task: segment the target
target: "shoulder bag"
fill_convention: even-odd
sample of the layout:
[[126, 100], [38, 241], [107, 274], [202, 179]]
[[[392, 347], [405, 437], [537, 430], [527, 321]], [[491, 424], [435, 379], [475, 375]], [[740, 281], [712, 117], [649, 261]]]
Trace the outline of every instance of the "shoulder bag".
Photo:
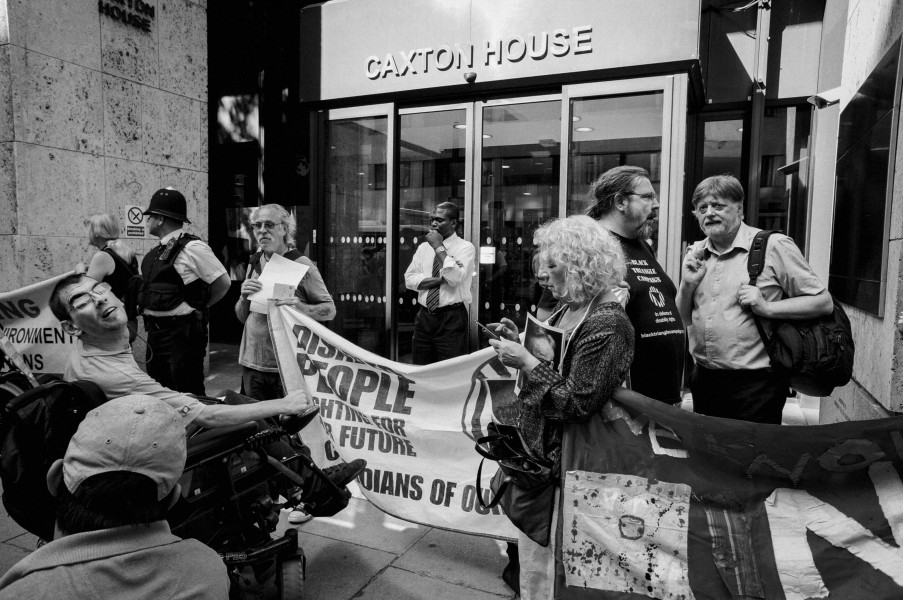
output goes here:
[[[483, 458], [477, 472], [477, 498], [483, 508], [492, 508], [498, 505], [517, 528], [538, 544], [548, 547], [554, 506], [555, 480], [551, 462], [536, 456], [528, 448], [519, 429], [515, 426], [491, 423], [487, 427], [488, 434], [476, 440], [475, 448]], [[483, 463], [486, 459], [497, 461], [499, 468], [490, 484], [493, 496], [488, 503], [484, 503], [484, 497], [481, 481]]]
[[[828, 316], [811, 319], [773, 319], [772, 335], [768, 336], [758, 316], [753, 315], [757, 329], [770, 358], [773, 370], [788, 375], [791, 388], [808, 395], [822, 397], [830, 395], [833, 389], [847, 384], [851, 380], [854, 354], [854, 346], [849, 319], [841, 305], [835, 301], [833, 312]], [[747, 267], [751, 285], [755, 286], [758, 276], [763, 272], [768, 238], [774, 231], [760, 231], [755, 236], [749, 252]]]

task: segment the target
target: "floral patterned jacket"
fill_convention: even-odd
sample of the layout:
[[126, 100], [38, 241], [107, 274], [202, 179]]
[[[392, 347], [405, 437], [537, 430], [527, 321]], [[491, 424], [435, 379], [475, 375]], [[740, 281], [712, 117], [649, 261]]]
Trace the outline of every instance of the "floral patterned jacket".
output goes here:
[[[584, 421], [600, 411], [615, 390], [625, 379], [632, 361], [634, 349], [634, 330], [622, 306], [617, 302], [606, 302], [598, 305], [572, 332], [563, 361], [562, 374], [558, 373], [550, 364], [542, 363], [535, 367], [527, 377], [519, 395], [520, 406], [519, 425], [531, 450], [553, 462], [553, 473], [557, 476], [560, 471], [560, 458], [563, 423]], [[551, 325], [555, 325], [561, 313], [552, 317]]]

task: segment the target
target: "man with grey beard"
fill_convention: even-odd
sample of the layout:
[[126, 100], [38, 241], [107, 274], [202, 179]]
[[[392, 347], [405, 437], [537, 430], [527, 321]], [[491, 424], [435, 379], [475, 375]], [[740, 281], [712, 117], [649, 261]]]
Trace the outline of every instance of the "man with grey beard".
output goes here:
[[677, 289], [656, 259], [647, 241], [656, 226], [659, 203], [647, 170], [633, 166], [619, 166], [605, 172], [592, 183], [589, 194], [596, 202], [586, 211], [587, 215], [597, 220], [618, 239], [623, 250], [627, 269], [628, 298], [625, 309], [635, 329], [635, 352], [629, 379], [630, 386], [634, 391], [669, 404], [680, 403], [684, 357], [686, 352], [685, 329], [675, 301]]
[[755, 285], [749, 285], [748, 259], [758, 229], [744, 224], [744, 191], [740, 182], [732, 175], [716, 175], [699, 182], [692, 196], [693, 211], [706, 238], [690, 246], [684, 258], [677, 305], [685, 321], [691, 324], [691, 350], [695, 365], [690, 384], [695, 413], [762, 423], [780, 424], [789, 386], [787, 376], [772, 370], [770, 359], [756, 327], [755, 317], [761, 318], [766, 329], [771, 328], [769, 319], [809, 319], [831, 314], [833, 307], [831, 295], [813, 271], [792, 239], [782, 234], [771, 235], [764, 256], [764, 267]]

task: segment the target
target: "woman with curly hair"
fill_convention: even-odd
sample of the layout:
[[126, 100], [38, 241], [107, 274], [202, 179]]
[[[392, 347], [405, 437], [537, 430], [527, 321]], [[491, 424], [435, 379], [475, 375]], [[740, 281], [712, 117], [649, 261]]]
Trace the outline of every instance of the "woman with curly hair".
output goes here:
[[[541, 286], [549, 290], [559, 302], [546, 323], [565, 331], [560, 370], [534, 356], [520, 343], [517, 326], [507, 318], [490, 325], [503, 339], [489, 341], [504, 364], [521, 370], [524, 382], [518, 397], [519, 409], [518, 424], [530, 449], [549, 460], [556, 485], [560, 482], [560, 462], [562, 435], [566, 424], [583, 422], [598, 413], [627, 376], [633, 355], [634, 332], [623, 308], [613, 291], [625, 277], [625, 264], [619, 243], [596, 221], [585, 215], [576, 215], [543, 224], [533, 235], [538, 254], [534, 262], [535, 274]], [[524, 600], [552, 598], [554, 575], [554, 530], [559, 506], [552, 515], [552, 543], [543, 548], [521, 532], [518, 539], [520, 558], [520, 593]]]

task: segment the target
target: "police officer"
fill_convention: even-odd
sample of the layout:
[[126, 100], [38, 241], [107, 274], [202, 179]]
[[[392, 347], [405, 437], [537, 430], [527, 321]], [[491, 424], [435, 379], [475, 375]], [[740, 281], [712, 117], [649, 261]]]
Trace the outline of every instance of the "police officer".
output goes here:
[[160, 239], [160, 244], [146, 254], [142, 262], [142, 275], [144, 280], [139, 301], [148, 335], [147, 373], [165, 387], [187, 393], [204, 395], [203, 366], [207, 344], [209, 307], [225, 295], [231, 283], [228, 273], [207, 244], [195, 236], [182, 231], [183, 224], [188, 223], [185, 197], [178, 190], [168, 187], [155, 192], [146, 211], [149, 232]]

